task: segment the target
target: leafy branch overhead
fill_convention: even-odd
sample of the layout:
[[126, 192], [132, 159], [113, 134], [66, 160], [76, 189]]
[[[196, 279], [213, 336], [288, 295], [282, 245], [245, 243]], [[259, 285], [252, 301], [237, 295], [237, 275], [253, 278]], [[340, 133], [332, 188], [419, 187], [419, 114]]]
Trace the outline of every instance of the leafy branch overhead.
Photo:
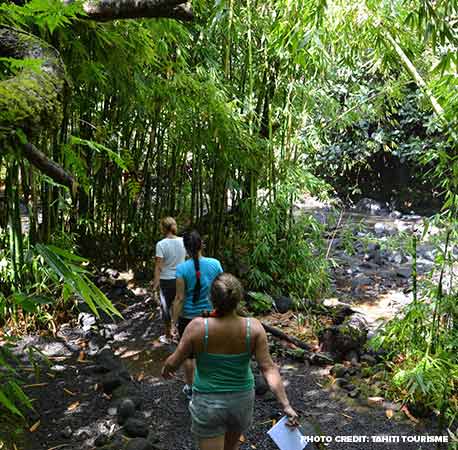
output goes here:
[[[62, 118], [62, 104], [65, 79], [65, 67], [57, 51], [41, 39], [23, 31], [0, 25], [0, 59], [8, 58], [13, 60], [26, 60], [33, 63], [26, 65], [14, 76], [0, 82], [0, 142], [13, 138], [19, 128], [30, 140], [42, 130], [57, 127]], [[51, 1], [33, 0], [29, 2], [16, 2], [16, 7], [0, 5], [0, 11], [5, 10], [19, 18], [23, 15], [33, 14], [39, 17], [41, 13], [50, 31], [54, 30], [59, 20], [65, 23], [81, 18], [97, 21], [109, 21], [121, 19], [146, 18], [168, 18], [180, 20], [191, 20], [193, 16], [191, 6], [178, 0], [112, 0], [88, 1], [83, 3], [67, 0], [57, 0]], [[72, 176], [32, 145], [28, 144], [24, 149], [23, 154], [30, 162], [57, 182], [74, 189], [75, 184]], [[39, 61], [40, 68], [38, 71], [33, 61]]]

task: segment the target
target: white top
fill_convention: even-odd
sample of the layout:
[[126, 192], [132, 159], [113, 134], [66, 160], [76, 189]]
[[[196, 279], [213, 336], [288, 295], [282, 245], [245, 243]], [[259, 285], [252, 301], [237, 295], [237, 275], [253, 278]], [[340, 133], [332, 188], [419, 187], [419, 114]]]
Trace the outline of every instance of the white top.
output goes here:
[[165, 238], [159, 241], [156, 245], [156, 257], [163, 258], [160, 279], [166, 280], [175, 279], [176, 277], [176, 266], [185, 260], [186, 253], [183, 242], [183, 238], [179, 237], [173, 238]]

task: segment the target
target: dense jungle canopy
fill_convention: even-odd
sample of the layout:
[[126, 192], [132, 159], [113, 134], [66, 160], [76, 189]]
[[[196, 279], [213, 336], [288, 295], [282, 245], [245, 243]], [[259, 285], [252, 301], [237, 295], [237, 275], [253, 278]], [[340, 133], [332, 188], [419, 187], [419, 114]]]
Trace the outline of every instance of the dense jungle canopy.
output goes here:
[[[5, 0], [0, 1], [0, 321], [5, 339], [44, 328], [57, 329], [60, 314], [69, 314], [82, 298], [95, 313], [120, 314], [96, 284], [91, 273], [101, 266], [151, 273], [161, 217], [176, 216], [181, 232], [197, 228], [205, 238], [205, 252], [222, 259], [225, 269], [239, 275], [248, 291], [254, 291], [262, 307], [263, 297], [288, 295], [300, 308], [304, 299], [318, 306], [333, 287], [331, 245], [341, 224], [337, 218], [333, 235], [314, 215], [297, 213], [297, 203], [311, 197], [343, 209], [367, 197], [402, 213], [434, 214], [441, 232], [435, 264], [439, 276], [429, 278], [424, 292], [417, 285], [415, 234], [405, 237], [413, 266], [414, 309], [381, 340], [392, 350], [398, 376], [397, 395], [442, 412], [446, 424], [454, 423], [458, 410], [456, 376], [458, 372], [458, 314], [453, 282], [443, 285], [455, 256], [458, 166], [458, 0], [194, 0], [188, 3], [177, 0]], [[0, 373], [0, 404], [12, 414], [21, 414], [17, 406], [26, 402], [14, 372]]]

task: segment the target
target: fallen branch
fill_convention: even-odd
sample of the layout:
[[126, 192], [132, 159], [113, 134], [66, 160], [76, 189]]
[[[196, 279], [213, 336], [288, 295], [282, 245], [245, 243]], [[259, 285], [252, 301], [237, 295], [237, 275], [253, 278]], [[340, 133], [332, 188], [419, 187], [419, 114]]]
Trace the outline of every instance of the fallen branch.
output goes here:
[[23, 146], [23, 153], [30, 163], [58, 183], [68, 187], [74, 195], [76, 192], [77, 184], [74, 178], [69, 174], [59, 165], [50, 159], [33, 145], [28, 143]]
[[[181, 0], [99, 0], [97, 1], [93, 0], [84, 2], [83, 7], [85, 14], [84, 18], [102, 22], [123, 19], [152, 18], [168, 18], [189, 21], [193, 19], [193, 14], [191, 5]], [[74, 0], [64, 0], [64, 3], [72, 3]]]
[[264, 327], [265, 331], [271, 334], [276, 337], [287, 341], [304, 350], [309, 351], [311, 350], [309, 345], [302, 341], [281, 331], [278, 329], [262, 322], [261, 323], [263, 327]]

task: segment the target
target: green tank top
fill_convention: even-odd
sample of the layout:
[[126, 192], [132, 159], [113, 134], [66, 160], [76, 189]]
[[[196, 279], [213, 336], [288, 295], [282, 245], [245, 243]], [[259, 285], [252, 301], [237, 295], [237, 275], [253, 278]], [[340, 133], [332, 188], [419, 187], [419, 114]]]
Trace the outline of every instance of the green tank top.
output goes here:
[[204, 393], [227, 392], [240, 392], [250, 390], [254, 388], [254, 377], [250, 367], [251, 351], [250, 318], [246, 319], [246, 352], [238, 354], [220, 354], [208, 353], [208, 319], [205, 318], [204, 351], [197, 354], [193, 390]]

